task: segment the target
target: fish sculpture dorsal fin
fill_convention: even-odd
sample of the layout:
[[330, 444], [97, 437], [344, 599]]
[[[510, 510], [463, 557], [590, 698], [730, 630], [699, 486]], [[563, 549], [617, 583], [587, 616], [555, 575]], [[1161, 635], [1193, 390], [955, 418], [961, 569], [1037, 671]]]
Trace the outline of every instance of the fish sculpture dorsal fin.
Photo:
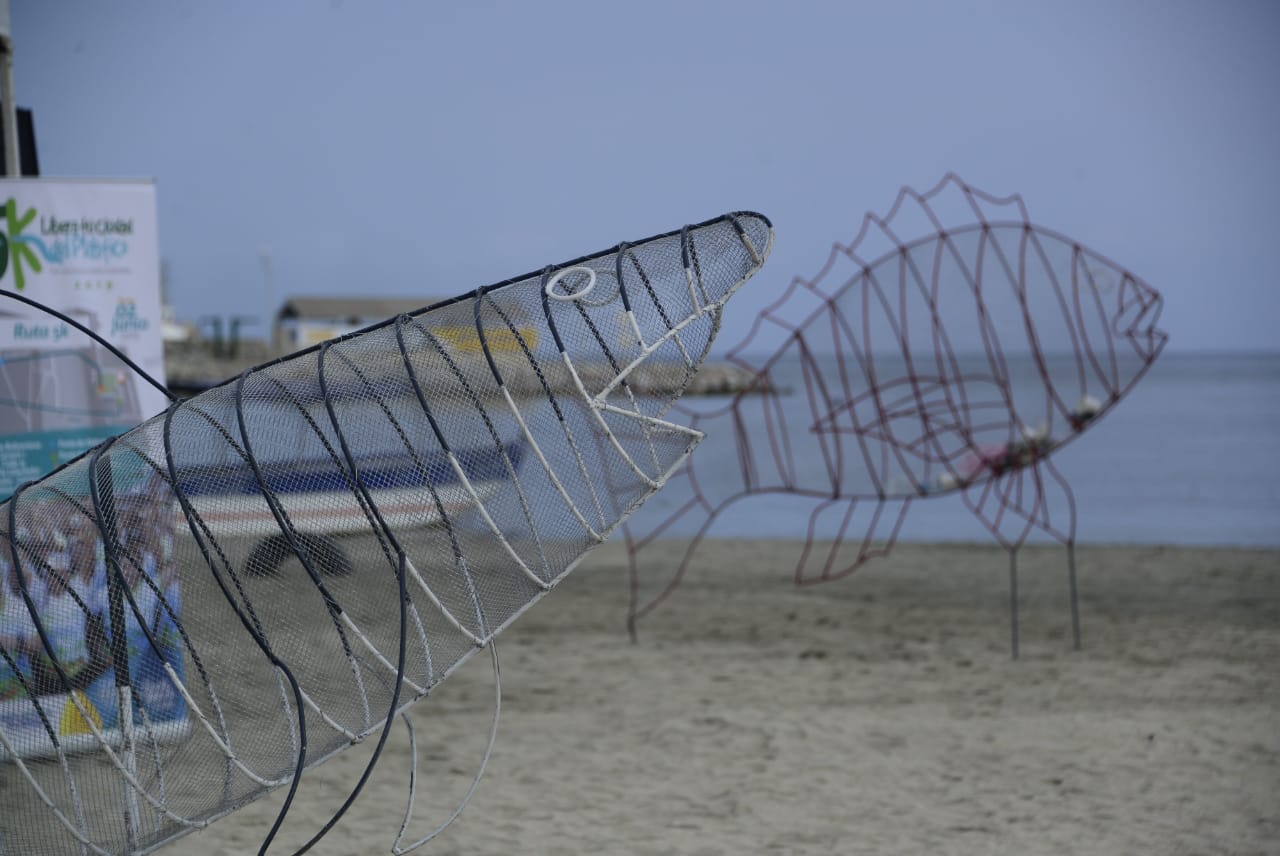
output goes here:
[[746, 336], [728, 352], [729, 360], [749, 371], [763, 371], [775, 351], [784, 348], [788, 339], [822, 309], [822, 303], [837, 300], [882, 260], [928, 238], [994, 223], [1031, 223], [1022, 195], [995, 196], [974, 187], [954, 172], [948, 172], [941, 180], [923, 192], [906, 185], [900, 188], [892, 204], [882, 213], [866, 212], [852, 240], [833, 244], [823, 265], [810, 277], [795, 276], [780, 296], [760, 312]]

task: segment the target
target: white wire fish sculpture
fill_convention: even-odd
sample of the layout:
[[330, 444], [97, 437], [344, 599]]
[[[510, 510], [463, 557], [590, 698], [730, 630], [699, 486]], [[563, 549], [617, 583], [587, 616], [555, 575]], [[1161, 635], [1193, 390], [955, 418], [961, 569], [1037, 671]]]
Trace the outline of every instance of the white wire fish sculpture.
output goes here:
[[[280, 787], [288, 793], [258, 852], [267, 851], [308, 768], [377, 733], [374, 755], [343, 806], [303, 849], [313, 846], [355, 799], [376, 762], [395, 716], [427, 694], [553, 587], [677, 469], [703, 435], [665, 417], [708, 353], [725, 301], [761, 266], [772, 246], [772, 227], [762, 215], [742, 211], [498, 283], [254, 368], [168, 409], [12, 494], [0, 507], [0, 854], [148, 853]], [[410, 839], [413, 793], [392, 851], [406, 853], [432, 836]]]
[[[1156, 289], [1113, 261], [1058, 232], [1032, 222], [1021, 196], [993, 197], [950, 173], [923, 194], [904, 186], [886, 215], [867, 214], [853, 242], [835, 245], [821, 271], [811, 279], [797, 277], [728, 356], [754, 377], [730, 402], [711, 410], [678, 405], [690, 424], [731, 440], [686, 462], [663, 495], [664, 517], [652, 506], [625, 524], [631, 580], [630, 631], [679, 585], [698, 546], [720, 516], [741, 501], [763, 496], [808, 500], [812, 512], [793, 575], [800, 585], [838, 579], [891, 548], [913, 501], [956, 494], [1010, 555], [1011, 648], [1016, 658], [1019, 648], [1017, 552], [1036, 530], [1066, 545], [1072, 634], [1078, 649], [1080, 630], [1075, 564], [1076, 511], [1074, 495], [1052, 457], [1114, 407], [1148, 371], [1168, 339], [1158, 325], [1163, 301]], [[679, 522], [695, 533], [675, 568], [641, 568], [641, 551]]]

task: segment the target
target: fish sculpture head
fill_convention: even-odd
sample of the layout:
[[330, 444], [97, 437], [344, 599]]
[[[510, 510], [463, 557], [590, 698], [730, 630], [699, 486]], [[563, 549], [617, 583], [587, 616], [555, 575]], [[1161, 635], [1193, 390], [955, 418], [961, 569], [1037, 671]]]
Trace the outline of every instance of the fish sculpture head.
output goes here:
[[702, 363], [719, 328], [722, 306], [769, 254], [772, 242], [771, 224], [761, 215], [738, 212], [695, 226], [689, 226], [637, 245], [622, 243], [612, 253], [545, 270], [542, 279], [542, 308], [556, 346], [561, 353], [577, 352], [602, 367], [600, 372], [580, 375], [586, 395], [609, 397], [628, 386], [649, 393], [658, 412], [665, 412], [678, 397], [686, 382]]
[[[552, 395], [553, 388], [577, 394], [571, 397], [590, 414], [610, 448], [604, 456], [610, 497], [629, 493], [616, 485], [632, 483], [648, 488], [656, 487], [701, 437], [701, 432], [664, 419], [706, 358], [719, 327], [723, 305], [764, 261], [772, 247], [772, 226], [761, 214], [737, 212], [635, 244], [623, 243], [610, 252], [547, 268], [537, 278], [539, 308], [525, 312], [536, 316], [542, 333], [507, 351], [507, 360], [486, 346], [490, 368], [500, 388], [535, 397]], [[511, 326], [498, 293], [474, 301], [477, 331], [485, 343]]]

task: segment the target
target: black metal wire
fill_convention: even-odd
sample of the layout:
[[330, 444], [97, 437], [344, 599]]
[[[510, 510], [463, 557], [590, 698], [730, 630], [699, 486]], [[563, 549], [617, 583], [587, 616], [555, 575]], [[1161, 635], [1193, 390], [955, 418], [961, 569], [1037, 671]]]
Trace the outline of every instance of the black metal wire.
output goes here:
[[40, 302], [12, 291], [0, 289], [0, 295], [15, 300], [39, 310], [71, 325], [91, 338], [121, 360], [140, 377], [159, 391], [170, 401], [176, 401], [177, 397], [168, 387], [161, 383], [140, 367], [120, 349], [90, 328], [68, 315]]

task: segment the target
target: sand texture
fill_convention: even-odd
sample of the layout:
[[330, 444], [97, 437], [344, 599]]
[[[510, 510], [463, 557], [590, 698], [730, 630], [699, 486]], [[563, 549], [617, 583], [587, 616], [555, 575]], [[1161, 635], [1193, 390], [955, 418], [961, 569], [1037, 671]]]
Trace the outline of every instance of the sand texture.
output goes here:
[[[1280, 552], [1146, 547], [1079, 549], [1084, 648], [1071, 650], [1064, 551], [1031, 547], [1021, 553], [1022, 658], [1009, 658], [1007, 554], [993, 546], [905, 545], [841, 582], [797, 589], [789, 582], [798, 544], [739, 540], [705, 544], [683, 587], [642, 623], [636, 645], [625, 635], [625, 552], [607, 544], [501, 637], [502, 722], [488, 772], [461, 819], [421, 852], [436, 854], [924, 854], [1280, 854]], [[445, 818], [468, 786], [487, 739], [493, 695], [489, 658], [482, 653], [411, 710], [419, 744], [420, 803], [413, 825], [420, 835]], [[398, 726], [361, 800], [313, 853], [386, 854], [401, 822], [409, 766], [405, 728]], [[307, 775], [272, 853], [289, 853], [322, 825], [364, 768], [371, 743], [347, 750]], [[162, 851], [203, 856], [254, 852], [279, 808], [279, 791]], [[660, 566], [677, 554], [673, 544], [657, 544], [647, 558]]]

